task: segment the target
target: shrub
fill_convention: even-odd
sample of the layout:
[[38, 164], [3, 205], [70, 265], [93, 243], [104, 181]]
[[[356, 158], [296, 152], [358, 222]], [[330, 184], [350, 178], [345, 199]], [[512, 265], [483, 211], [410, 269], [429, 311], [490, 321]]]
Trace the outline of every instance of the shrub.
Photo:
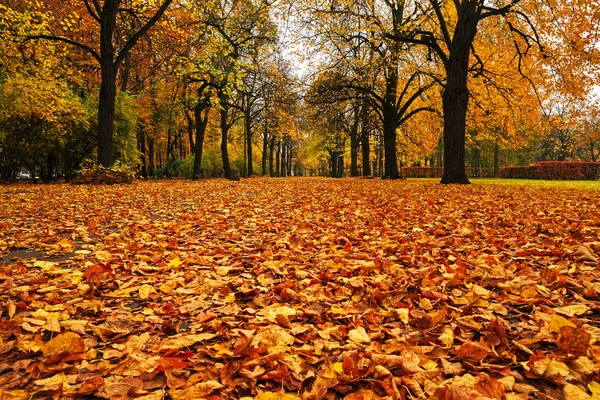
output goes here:
[[117, 162], [111, 168], [107, 168], [100, 165], [95, 165], [81, 169], [77, 172], [75, 177], [72, 182], [75, 184], [114, 184], [131, 183], [136, 174], [135, 167], [124, 163]]
[[600, 162], [594, 162], [556, 161], [544, 161], [533, 165], [516, 167], [503, 167], [500, 171], [500, 177], [512, 179], [534, 179], [557, 180], [596, 180], [600, 179]]
[[[443, 167], [402, 167], [401, 171], [404, 178], [442, 178], [443, 174]], [[493, 177], [493, 170], [490, 168], [481, 168], [467, 167], [465, 170], [468, 177]]]
[[194, 154], [191, 154], [181, 161], [179, 165], [178, 176], [183, 177], [190, 179], [193, 177], [193, 173], [194, 159], [195, 158]]

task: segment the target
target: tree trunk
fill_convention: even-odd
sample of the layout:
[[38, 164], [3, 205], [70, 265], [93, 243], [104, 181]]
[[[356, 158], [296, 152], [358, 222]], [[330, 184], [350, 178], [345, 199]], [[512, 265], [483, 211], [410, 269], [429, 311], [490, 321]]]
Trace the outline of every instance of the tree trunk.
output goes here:
[[444, 129], [443, 135], [444, 139], [444, 173], [441, 184], [469, 184], [470, 182], [465, 173], [465, 145], [466, 117], [469, 97], [469, 93], [467, 87], [467, 81], [468, 63], [463, 66], [461, 62], [458, 66], [449, 66], [447, 69], [447, 83], [442, 96], [443, 103]]
[[358, 136], [358, 129], [353, 129], [350, 136], [351, 160], [350, 172], [350, 176], [355, 177], [359, 177], [358, 164], [359, 143]]
[[252, 143], [253, 135], [251, 122], [251, 114], [250, 109], [247, 109], [244, 121], [246, 135], [247, 153], [247, 176], [250, 176], [254, 174], [253, 169], [253, 154]]
[[275, 156], [276, 168], [276, 176], [279, 177], [281, 172], [280, 166], [280, 162], [281, 144], [279, 138], [277, 141], [277, 147]]
[[221, 93], [221, 106], [220, 115], [221, 119], [220, 123], [221, 133], [221, 149], [222, 159], [223, 165], [224, 177], [228, 179], [231, 177], [231, 169], [228, 152], [228, 133], [229, 129], [228, 118], [227, 96], [223, 93]]
[[116, 25], [116, 21], [120, 0], [107, 0], [100, 15], [100, 58], [101, 80], [98, 110], [98, 164], [107, 167], [111, 167], [114, 163], [114, 139], [113, 135], [116, 93], [116, 81], [117, 67], [114, 62], [115, 51], [113, 45], [113, 36]]
[[151, 177], [155, 177], [155, 158], [154, 139], [150, 138], [148, 140], [149, 154], [148, 152], [149, 162], [149, 166], [148, 175]]
[[397, 121], [395, 117], [395, 112], [387, 118], [386, 116], [383, 124], [384, 154], [385, 159], [383, 177], [390, 179], [399, 179], [401, 176], [398, 171], [397, 155], [396, 150], [396, 139]]
[[331, 173], [331, 177], [336, 178], [337, 176], [337, 171], [338, 163], [337, 159], [338, 157], [338, 152], [336, 151], [330, 151], [330, 155]]
[[286, 152], [287, 150], [285, 142], [285, 138], [282, 139], [281, 147], [281, 151], [280, 172], [280, 177], [284, 177], [288, 175], [286, 170], [287, 164], [286, 158], [287, 156]]
[[268, 135], [267, 124], [265, 121], [264, 130], [263, 142], [262, 151], [262, 176], [266, 176], [267, 174], [267, 154], [269, 141], [268, 140]]
[[274, 176], [274, 157], [275, 143], [275, 139], [273, 136], [270, 140], [269, 147], [269, 176], [272, 177]]
[[198, 180], [203, 176], [202, 172], [201, 164], [202, 158], [204, 137], [208, 121], [208, 108], [202, 106], [199, 104], [194, 108], [195, 124], [195, 146], [193, 150], [194, 153], [193, 180]]
[[370, 144], [368, 131], [363, 131], [361, 140], [362, 144], [362, 160], [363, 176], [369, 176], [373, 173], [371, 172], [370, 155]]
[[291, 176], [292, 172], [292, 160], [293, 156], [292, 151], [292, 147], [291, 138], [288, 137], [288, 158], [287, 156], [288, 168], [287, 166], [288, 175]]
[[114, 163], [114, 141], [113, 136], [116, 93], [116, 71], [111, 54], [107, 57], [102, 57], [101, 68], [101, 82], [98, 111], [98, 164], [107, 167], [111, 167]]
[[336, 178], [342, 178], [344, 173], [344, 157], [342, 152], [339, 152], [338, 158], [337, 161], [337, 174]]
[[146, 150], [146, 143], [144, 127], [140, 124], [138, 128], [138, 150], [141, 155], [141, 170], [142, 176], [146, 179], [148, 179], [148, 172], [146, 159], [147, 155]]

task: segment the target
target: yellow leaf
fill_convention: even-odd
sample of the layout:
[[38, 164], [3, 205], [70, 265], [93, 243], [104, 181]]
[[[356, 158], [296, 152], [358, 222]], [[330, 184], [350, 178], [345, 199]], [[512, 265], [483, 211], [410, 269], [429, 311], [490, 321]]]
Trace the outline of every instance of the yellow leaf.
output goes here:
[[348, 337], [353, 341], [359, 343], [370, 343], [370, 339], [367, 333], [364, 328], [365, 327], [359, 327], [352, 330], [348, 333]]
[[445, 327], [442, 333], [439, 337], [439, 340], [443, 343], [448, 347], [452, 346], [454, 342], [454, 337], [452, 329], [448, 327]]
[[408, 324], [409, 322], [409, 309], [407, 308], [398, 308], [400, 309], [396, 309], [398, 316], [401, 320], [403, 323]]
[[567, 383], [564, 387], [563, 391], [565, 400], [592, 400], [592, 396], [589, 395], [583, 390], [577, 386]]
[[143, 284], [139, 289], [139, 297], [144, 300], [148, 298], [150, 295], [154, 293], [154, 294], [157, 293], [153, 286], [149, 286], [151, 285]]
[[58, 264], [54, 262], [44, 261], [37, 261], [34, 263], [34, 267], [36, 267], [40, 268], [45, 271], [51, 270], [53, 267], [57, 265]]
[[216, 271], [217, 275], [222, 276], [227, 276], [231, 269], [230, 267], [222, 266], [218, 267], [217, 266]]
[[584, 304], [576, 304], [572, 305], [561, 307], [554, 308], [553, 310], [557, 313], [572, 317], [573, 316], [577, 316], [581, 315], [585, 313], [589, 310], [589, 307]]
[[217, 334], [208, 333], [199, 333], [201, 334], [189, 335], [185, 336], [176, 338], [170, 338], [162, 342], [159, 347], [159, 351], [170, 350], [176, 350], [191, 346], [196, 343], [206, 341], [217, 337]]
[[548, 326], [548, 330], [552, 332], [559, 332], [561, 327], [564, 326], [570, 326], [575, 328], [576, 326], [575, 324], [563, 317], [557, 314], [554, 314]]
[[40, 386], [48, 387], [53, 386], [62, 385], [64, 391], [70, 387], [65, 374], [61, 372], [60, 374], [57, 374], [45, 379], [41, 379], [34, 381], [35, 385]]
[[590, 390], [591, 391], [593, 400], [600, 400], [600, 383], [595, 381], [593, 381], [588, 384], [588, 387]]
[[64, 352], [67, 352], [75, 354], [85, 352], [86, 348], [85, 342], [83, 340], [77, 333], [71, 332], [66, 332], [59, 335], [54, 338], [47, 343], [45, 345], [42, 350], [44, 356], [48, 357], [52, 355]]
[[176, 259], [172, 259], [169, 263], [168, 266], [173, 268], [177, 268], [178, 267], [184, 263], [180, 258], [174, 258]]

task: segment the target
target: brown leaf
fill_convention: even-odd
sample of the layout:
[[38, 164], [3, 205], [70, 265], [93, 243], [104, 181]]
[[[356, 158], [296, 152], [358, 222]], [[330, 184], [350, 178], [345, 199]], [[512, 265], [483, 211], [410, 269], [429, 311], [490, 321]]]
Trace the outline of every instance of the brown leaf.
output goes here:
[[580, 245], [575, 253], [573, 253], [573, 259], [574, 257], [577, 262], [583, 262], [598, 263], [598, 259], [592, 254], [588, 248], [582, 245]]
[[586, 355], [591, 339], [591, 335], [583, 329], [567, 325], [560, 327], [560, 333], [557, 344], [562, 350], [577, 357]]
[[485, 397], [493, 399], [503, 399], [505, 395], [505, 389], [503, 384], [497, 380], [492, 378], [485, 374], [479, 374], [477, 377], [477, 381], [474, 386], [475, 390], [481, 394]]
[[456, 354], [461, 361], [465, 361], [470, 363], [474, 365], [479, 363], [485, 359], [488, 355], [488, 349], [479, 344], [469, 341], [468, 341], [461, 345]]

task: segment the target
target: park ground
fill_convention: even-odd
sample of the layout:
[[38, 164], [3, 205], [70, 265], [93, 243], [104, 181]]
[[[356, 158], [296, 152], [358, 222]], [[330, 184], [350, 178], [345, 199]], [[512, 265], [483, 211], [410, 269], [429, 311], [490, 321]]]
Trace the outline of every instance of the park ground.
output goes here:
[[375, 399], [434, 398], [457, 399], [600, 399], [600, 185], [596, 183], [477, 180], [470, 186], [443, 186], [432, 180], [403, 180], [297, 178], [275, 179], [250, 178], [237, 183], [223, 180], [148, 182], [112, 186], [28, 185], [0, 185], [0, 398], [223, 399]]

